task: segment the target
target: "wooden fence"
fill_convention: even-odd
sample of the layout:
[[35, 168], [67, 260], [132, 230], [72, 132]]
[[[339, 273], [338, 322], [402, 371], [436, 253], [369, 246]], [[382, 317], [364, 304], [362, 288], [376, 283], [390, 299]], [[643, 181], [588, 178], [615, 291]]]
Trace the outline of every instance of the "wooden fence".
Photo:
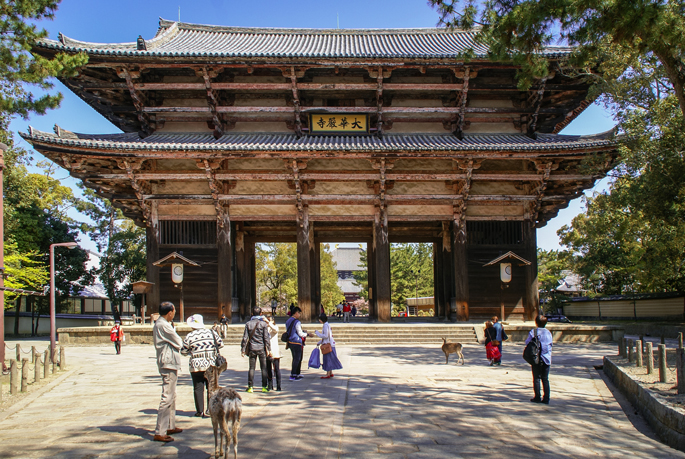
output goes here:
[[676, 297], [662, 298], [608, 299], [597, 299], [563, 303], [563, 314], [572, 319], [661, 319], [666, 320], [670, 319], [685, 320], [685, 295], [675, 296]]

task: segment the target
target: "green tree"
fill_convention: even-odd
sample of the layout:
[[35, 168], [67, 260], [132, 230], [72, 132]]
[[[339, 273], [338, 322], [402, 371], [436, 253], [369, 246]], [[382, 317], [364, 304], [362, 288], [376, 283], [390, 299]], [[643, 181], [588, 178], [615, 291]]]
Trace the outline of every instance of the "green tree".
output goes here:
[[28, 87], [34, 86], [45, 92], [53, 87], [49, 78], [59, 76], [73, 76], [78, 68], [88, 62], [85, 54], [70, 55], [60, 52], [50, 59], [31, 52], [34, 42], [47, 36], [47, 30], [37, 28], [34, 22], [52, 18], [61, 0], [0, 0], [0, 113], [4, 115], [17, 115], [27, 118], [31, 112], [43, 114], [48, 110], [58, 107], [62, 99], [62, 94], [46, 94], [36, 97]]
[[343, 292], [337, 283], [338, 277], [336, 264], [333, 260], [329, 244], [323, 244], [320, 253], [320, 263], [321, 301], [327, 314], [332, 314], [334, 310], [335, 305], [345, 300]]
[[584, 69], [590, 76], [592, 68], [612, 54], [606, 50], [634, 56], [653, 57], [658, 60], [674, 91], [681, 113], [685, 113], [685, 7], [681, 0], [606, 0], [599, 2], [595, 0], [497, 0], [482, 2], [475, 0], [428, 0], [439, 12], [439, 24], [470, 30], [477, 25], [479, 41], [489, 45], [491, 57], [496, 60], [510, 60], [522, 66], [519, 83], [521, 89], [528, 89], [535, 79], [547, 77], [552, 70], [541, 52], [548, 45], [565, 42], [576, 47], [570, 62], [574, 67]]
[[[40, 260], [40, 254], [35, 251], [24, 253], [18, 251], [16, 243], [7, 243], [4, 247], [4, 251], [5, 273], [8, 277], [5, 281], [5, 286], [9, 288], [43, 292], [44, 287], [48, 284], [49, 280], [48, 266]], [[19, 294], [14, 292], [6, 291], [4, 296], [5, 302], [5, 308], [9, 308], [13, 306]]]

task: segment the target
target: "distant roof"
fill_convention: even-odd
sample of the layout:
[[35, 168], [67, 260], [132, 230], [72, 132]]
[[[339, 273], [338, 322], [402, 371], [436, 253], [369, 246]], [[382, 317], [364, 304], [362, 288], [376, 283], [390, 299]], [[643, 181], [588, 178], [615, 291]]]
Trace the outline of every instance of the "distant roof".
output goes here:
[[339, 279], [337, 282], [338, 285], [344, 293], [358, 293], [362, 290], [360, 286], [354, 284], [355, 279]]
[[79, 292], [77, 296], [81, 297], [92, 298], [109, 298], [106, 292], [103, 284], [99, 282], [95, 283], [95, 284], [83, 287]]
[[340, 247], [331, 251], [332, 258], [336, 265], [337, 271], [360, 271], [364, 269], [359, 266], [360, 262], [360, 256], [362, 249], [353, 247], [351, 248], [340, 248]]
[[[58, 40], [42, 39], [37, 46], [64, 51], [83, 51], [94, 55], [180, 57], [225, 57], [248, 58], [268, 57], [295, 58], [415, 58], [419, 59], [442, 58], [456, 58], [467, 49], [473, 49], [478, 58], [487, 57], [488, 47], [474, 41], [477, 31], [450, 30], [442, 28], [384, 29], [297, 29], [275, 28], [246, 28], [184, 23], [160, 19], [158, 32], [153, 39], [145, 40], [146, 50], [137, 50], [137, 42], [119, 43], [95, 43], [75, 40], [60, 34]], [[566, 56], [573, 50], [568, 47], [547, 47], [543, 55], [551, 58]]]
[[59, 129], [60, 135], [37, 130], [30, 126], [28, 134], [20, 133], [23, 139], [59, 145], [107, 150], [131, 150], [154, 151], [175, 150], [198, 151], [326, 151], [377, 152], [402, 150], [421, 151], [500, 151], [504, 149], [516, 151], [580, 150], [596, 147], [610, 147], [616, 145], [613, 130], [600, 134], [583, 136], [577, 135], [539, 134], [535, 140], [523, 134], [483, 134], [465, 135], [462, 140], [451, 134], [387, 134], [381, 139], [375, 136], [308, 136], [298, 137], [294, 134], [250, 134], [230, 133], [215, 139], [211, 133], [155, 133], [141, 139], [137, 133], [107, 134], [81, 134]]

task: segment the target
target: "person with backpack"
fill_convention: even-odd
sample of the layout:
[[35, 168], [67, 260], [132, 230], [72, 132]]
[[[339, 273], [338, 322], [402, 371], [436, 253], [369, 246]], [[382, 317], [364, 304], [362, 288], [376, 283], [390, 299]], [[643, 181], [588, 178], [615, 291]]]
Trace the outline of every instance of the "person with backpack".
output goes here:
[[[548, 319], [543, 315], [538, 315], [535, 320], [536, 328], [530, 331], [525, 343], [524, 358], [530, 353], [538, 354], [530, 359], [525, 359], [531, 364], [533, 379], [534, 397], [530, 401], [534, 403], [540, 403], [549, 404], [550, 400], [549, 369], [551, 365], [553, 340], [551, 332], [545, 328]], [[543, 395], [541, 398], [540, 389], [540, 382], [542, 382], [543, 390]]]
[[306, 338], [314, 336], [313, 334], [302, 329], [300, 320], [301, 309], [298, 307], [293, 307], [291, 316], [286, 322], [286, 334], [288, 342], [286, 348], [290, 349], [292, 356], [292, 363], [290, 379], [292, 381], [299, 381], [304, 378], [301, 374], [301, 366], [303, 355], [303, 350]]
[[271, 355], [271, 337], [268, 330], [268, 326], [263, 315], [260, 307], [254, 307], [251, 319], [246, 323], [243, 337], [241, 345], [241, 356], [249, 355], [248, 386], [246, 392], [253, 393], [253, 382], [256, 363], [256, 360], [259, 359], [262, 380], [262, 392], [269, 392], [268, 383], [268, 376], [266, 366], [266, 357]]
[[110, 338], [112, 342], [114, 342], [116, 353], [118, 356], [121, 352], [121, 343], [125, 338], [124, 332], [119, 320], [117, 320], [114, 325], [110, 331]]

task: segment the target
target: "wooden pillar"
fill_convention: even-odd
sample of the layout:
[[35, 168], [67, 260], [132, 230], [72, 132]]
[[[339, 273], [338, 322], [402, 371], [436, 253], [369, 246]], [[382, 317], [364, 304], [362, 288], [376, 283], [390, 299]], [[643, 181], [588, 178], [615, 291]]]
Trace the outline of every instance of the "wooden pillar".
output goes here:
[[147, 293], [146, 299], [148, 306], [149, 314], [158, 312], [159, 306], [161, 301], [160, 292], [160, 268], [153, 265], [154, 262], [160, 259], [159, 252], [159, 226], [156, 217], [156, 213], [154, 213], [153, 222], [149, 222], [146, 229], [147, 251], [147, 271], [146, 280], [153, 284], [150, 293]]
[[469, 321], [469, 293], [468, 270], [467, 244], [466, 229], [466, 222], [462, 220], [456, 220], [453, 224], [452, 245], [454, 281], [454, 296], [451, 303], [450, 320], [455, 321]]
[[235, 252], [236, 260], [236, 294], [238, 299], [239, 311], [239, 315], [238, 320], [234, 320], [234, 323], [239, 321], [241, 322], [245, 320], [248, 307], [246, 304], [246, 262], [246, 255], [244, 237], [244, 232], [238, 230], [236, 233]]
[[434, 269], [433, 267], [434, 279], [434, 290], [433, 294], [434, 300], [434, 317], [438, 318], [442, 317], [444, 304], [443, 300], [442, 277], [442, 263], [441, 248], [438, 243], [433, 243], [433, 261]]
[[373, 321], [377, 320], [376, 293], [376, 250], [375, 252], [373, 241], [367, 243], [367, 264], [368, 278], [369, 300], [369, 320]]
[[447, 250], [444, 246], [440, 253], [442, 261], [442, 292], [444, 304], [443, 311], [443, 318], [450, 321], [451, 307], [451, 300], [454, 295], [454, 285], [453, 262], [451, 250], [451, 243], [450, 243]]
[[308, 218], [308, 208], [304, 207], [298, 214], [297, 227], [297, 265], [298, 287], [298, 306], [301, 310], [301, 322], [307, 323], [312, 321], [312, 310], [311, 263], [313, 244], [313, 235]]
[[257, 300], [256, 293], [256, 265], [255, 242], [251, 241], [245, 243], [246, 276], [247, 274], [246, 283], [246, 295], [247, 317], [251, 317], [253, 308], [256, 307]]
[[534, 221], [527, 220], [522, 223], [523, 227], [524, 251], [523, 257], [532, 263], [524, 267], [525, 271], [525, 283], [526, 291], [524, 307], [527, 320], [533, 320], [539, 314], [539, 298], [538, 277], [537, 254], [536, 229]]
[[230, 322], [232, 318], [232, 294], [233, 290], [232, 281], [232, 260], [233, 258], [231, 240], [231, 225], [227, 210], [218, 222], [217, 231], [217, 245], [218, 285], [217, 320], [219, 320], [224, 313]]
[[[310, 250], [311, 283], [312, 314], [312, 318], [316, 318], [320, 315], [321, 293], [321, 279], [320, 275], [321, 261], [320, 257], [321, 255], [321, 244], [315, 241], [313, 250]], [[312, 238], [314, 230], [312, 222], [311, 226]]]
[[390, 246], [388, 238], [387, 208], [382, 206], [376, 209], [376, 213], [374, 221], [374, 238], [376, 269], [376, 290], [374, 294], [376, 298], [376, 308], [377, 318], [379, 322], [390, 322], [391, 316], [391, 284], [390, 261]]

